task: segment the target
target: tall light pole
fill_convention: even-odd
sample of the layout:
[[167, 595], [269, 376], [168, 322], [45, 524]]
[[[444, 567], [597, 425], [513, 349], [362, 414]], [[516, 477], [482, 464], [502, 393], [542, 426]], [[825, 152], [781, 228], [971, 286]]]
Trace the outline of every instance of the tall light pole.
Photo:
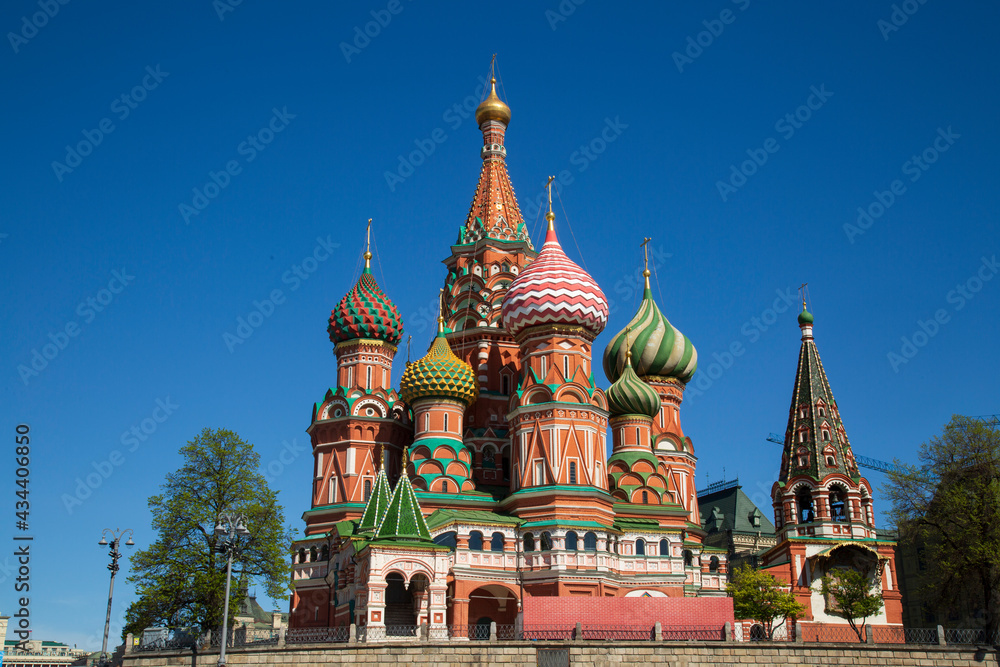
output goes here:
[[228, 553], [222, 636], [220, 654], [217, 664], [221, 667], [226, 666], [226, 650], [228, 642], [228, 612], [230, 592], [231, 571], [234, 551], [236, 551], [236, 544], [238, 536], [248, 536], [250, 532], [245, 525], [246, 517], [231, 510], [224, 510], [218, 517], [214, 530], [215, 534], [221, 537], [217, 547], [221, 553]]
[[[110, 578], [110, 584], [105, 624], [100, 662], [101, 667], [110, 664], [107, 658], [107, 646], [110, 624], [115, 576], [120, 567], [118, 562], [121, 557], [120, 546], [122, 537], [129, 536], [124, 545], [131, 547], [135, 545], [132, 539], [133, 529], [118, 530], [113, 530], [105, 528], [102, 532], [102, 537], [98, 544], [102, 546], [110, 546], [111, 563], [107, 566], [111, 573]], [[113, 539], [109, 542], [106, 537], [110, 534]]]

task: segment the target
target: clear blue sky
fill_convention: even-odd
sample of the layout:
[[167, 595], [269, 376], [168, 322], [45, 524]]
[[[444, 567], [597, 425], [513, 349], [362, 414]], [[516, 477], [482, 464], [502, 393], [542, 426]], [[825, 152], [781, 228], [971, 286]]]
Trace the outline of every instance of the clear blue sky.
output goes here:
[[[204, 427], [230, 427], [256, 445], [296, 531], [309, 501], [311, 456], [304, 454], [311, 406], [334, 380], [335, 363], [325, 329], [329, 311], [357, 278], [366, 218], [375, 218], [376, 277], [401, 310], [418, 355], [431, 339], [428, 312], [445, 277], [442, 260], [467, 212], [480, 167], [481, 134], [452, 107], [477, 93], [494, 51], [513, 116], [507, 137], [511, 177], [536, 244], [541, 241], [532, 204], [547, 175], [568, 171], [556, 220], [568, 255], [588, 268], [613, 301], [611, 323], [594, 348], [600, 352], [637, 306], [638, 242], [649, 235], [658, 257], [654, 290], [662, 310], [697, 346], [701, 362], [681, 418], [699, 457], [699, 483], [737, 476], [764, 511], [781, 452], [764, 437], [784, 430], [799, 345], [794, 309], [768, 314], [779, 295], [809, 282], [817, 343], [857, 454], [906, 460], [954, 414], [1000, 413], [997, 385], [1000, 282], [991, 263], [998, 249], [997, 4], [915, 2], [892, 25], [893, 2], [770, 5], [754, 0], [628, 5], [600, 2], [560, 3], [270, 3], [248, 0], [219, 16], [218, 2], [65, 4], [36, 31], [22, 22], [41, 10], [36, 0], [11, 0], [0, 11], [5, 142], [0, 170], [0, 258], [4, 274], [2, 425], [8, 435], [6, 483], [13, 490], [14, 425], [31, 424], [32, 613], [36, 637], [99, 649], [107, 590], [106, 550], [96, 544], [104, 527], [133, 527], [140, 546], [152, 541], [146, 499], [178, 464], [177, 450]], [[243, 343], [227, 345], [223, 337], [276, 289], [284, 300]], [[121, 457], [106, 480], [69, 514], [62, 498], [118, 450]], [[400, 160], [435, 138], [434, 149], [402, 182], [386, 182]], [[37, 375], [19, 373], [51, 339], [65, 344]], [[317, 250], [317, 238], [341, 245], [299, 277], [293, 271]], [[12, 575], [0, 570], [0, 612], [11, 614], [15, 598]], [[122, 577], [118, 579], [113, 637], [132, 594]], [[355, 51], [345, 48], [374, 16], [386, 23]], [[122, 443], [121, 434], [156, 417], [143, 441]], [[14, 534], [14, 493], [6, 494], [3, 535]], [[942, 322], [904, 351], [904, 342], [938, 314]], [[226, 184], [202, 202], [192, 192], [213, 181]], [[178, 205], [204, 206], [186, 221]], [[742, 353], [730, 363], [723, 356], [737, 342]], [[291, 464], [275, 464], [293, 441]], [[859, 206], [873, 212], [856, 230]]]

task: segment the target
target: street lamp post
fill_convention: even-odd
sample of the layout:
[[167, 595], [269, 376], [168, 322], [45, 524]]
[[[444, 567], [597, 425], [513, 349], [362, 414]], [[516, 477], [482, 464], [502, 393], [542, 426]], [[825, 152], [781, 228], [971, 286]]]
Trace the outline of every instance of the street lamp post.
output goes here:
[[250, 532], [245, 525], [246, 519], [244, 515], [236, 513], [230, 510], [224, 510], [218, 517], [214, 530], [215, 534], [221, 537], [218, 546], [219, 551], [228, 554], [226, 577], [226, 586], [224, 602], [224, 612], [220, 656], [217, 664], [221, 667], [226, 666], [226, 650], [228, 642], [228, 612], [230, 592], [231, 571], [234, 551], [236, 550], [236, 541], [239, 536], [248, 536]]
[[[131, 547], [135, 545], [132, 539], [133, 529], [118, 530], [113, 530], [105, 528], [102, 532], [102, 537], [98, 544], [102, 546], [110, 546], [111, 563], [107, 566], [111, 573], [110, 578], [110, 584], [105, 624], [100, 662], [102, 667], [109, 664], [107, 652], [107, 646], [110, 624], [115, 576], [120, 567], [118, 562], [121, 557], [120, 546], [122, 537], [129, 536], [124, 545]], [[109, 534], [113, 538], [110, 542], [106, 539]]]

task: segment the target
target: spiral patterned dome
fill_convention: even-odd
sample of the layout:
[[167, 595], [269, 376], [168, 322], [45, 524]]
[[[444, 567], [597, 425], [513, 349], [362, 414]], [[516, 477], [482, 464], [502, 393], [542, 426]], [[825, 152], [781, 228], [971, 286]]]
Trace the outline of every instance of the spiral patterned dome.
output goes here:
[[403, 323], [397, 308], [378, 286], [367, 265], [355, 286], [345, 295], [331, 313], [327, 329], [331, 341], [335, 344], [354, 339], [370, 339], [381, 340], [394, 346], [398, 344], [402, 335]]
[[[650, 376], [672, 377], [686, 384], [692, 377], [697, 367], [697, 353], [691, 342], [663, 316], [653, 300], [647, 276], [643, 299], [636, 314], [628, 325], [614, 337], [607, 347], [603, 357], [603, 367], [609, 380], [617, 380], [626, 366], [626, 351], [630, 346], [635, 372], [639, 377]], [[626, 340], [632, 342], [628, 346]]]
[[637, 415], [656, 416], [660, 410], [661, 402], [658, 393], [636, 375], [631, 365], [631, 361], [627, 357], [625, 367], [619, 378], [605, 391], [611, 416]]
[[511, 284], [502, 304], [502, 318], [504, 327], [513, 337], [528, 327], [549, 324], [581, 325], [596, 336], [606, 327], [609, 312], [607, 300], [600, 288], [590, 275], [566, 256], [559, 243], [555, 231], [550, 227], [540, 253]]
[[443, 332], [439, 330], [438, 334], [424, 358], [407, 365], [400, 382], [400, 395], [405, 402], [411, 404], [415, 400], [427, 397], [449, 398], [459, 400], [469, 406], [478, 398], [478, 385], [476, 376], [471, 367], [454, 354]]

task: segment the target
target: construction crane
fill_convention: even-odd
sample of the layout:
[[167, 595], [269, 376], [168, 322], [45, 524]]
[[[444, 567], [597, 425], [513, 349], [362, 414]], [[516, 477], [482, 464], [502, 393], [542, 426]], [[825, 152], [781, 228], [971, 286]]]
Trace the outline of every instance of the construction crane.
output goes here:
[[[855, 454], [855, 461], [860, 466], [885, 473], [890, 472], [902, 472], [898, 467], [891, 463], [865, 456]], [[981, 422], [986, 425], [995, 428], [1000, 426], [1000, 415], [994, 414], [990, 415], [974, 416], [968, 418]], [[772, 432], [767, 438], [768, 441], [778, 444], [784, 445], [784, 438], [777, 434]]]
[[[868, 457], [855, 454], [854, 457], [856, 462], [859, 466], [883, 472], [900, 472], [899, 468], [891, 463]], [[784, 445], [784, 438], [773, 432], [766, 438], [769, 441], [777, 444]]]

